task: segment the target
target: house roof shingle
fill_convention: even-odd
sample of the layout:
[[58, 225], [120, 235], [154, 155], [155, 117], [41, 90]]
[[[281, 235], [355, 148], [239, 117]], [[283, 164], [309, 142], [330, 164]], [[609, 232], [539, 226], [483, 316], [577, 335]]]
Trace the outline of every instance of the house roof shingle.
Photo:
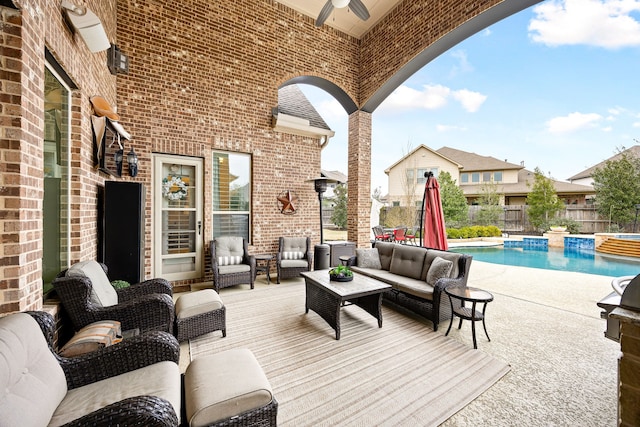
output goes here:
[[504, 170], [523, 169], [524, 165], [518, 165], [504, 161], [502, 161], [490, 156], [482, 156], [477, 154], [455, 149], [450, 147], [442, 147], [435, 152], [462, 165], [461, 171], [469, 172], [472, 171], [487, 171]]
[[594, 172], [598, 168], [602, 168], [607, 161], [615, 161], [621, 158], [623, 153], [634, 156], [640, 158], [640, 145], [635, 145], [613, 156], [608, 159], [588, 168], [567, 179], [570, 181], [592, 177]]

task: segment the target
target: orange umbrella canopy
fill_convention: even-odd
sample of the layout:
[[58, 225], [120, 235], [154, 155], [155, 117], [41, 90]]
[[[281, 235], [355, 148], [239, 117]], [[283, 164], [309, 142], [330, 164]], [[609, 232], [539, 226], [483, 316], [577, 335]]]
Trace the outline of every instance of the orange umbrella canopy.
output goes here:
[[423, 246], [443, 250], [448, 250], [448, 244], [446, 234], [446, 229], [441, 200], [440, 189], [437, 179], [431, 174], [428, 178], [425, 185], [425, 192], [423, 204], [424, 210], [424, 221], [422, 235]]

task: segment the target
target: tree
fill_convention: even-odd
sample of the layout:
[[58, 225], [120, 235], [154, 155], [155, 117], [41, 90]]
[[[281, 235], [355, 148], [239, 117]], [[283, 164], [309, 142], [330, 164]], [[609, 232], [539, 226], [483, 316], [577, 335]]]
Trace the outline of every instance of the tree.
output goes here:
[[441, 172], [438, 177], [440, 188], [441, 197], [443, 212], [446, 224], [452, 227], [458, 228], [461, 226], [466, 224], [468, 219], [468, 205], [462, 189], [457, 185], [455, 181], [448, 172]]
[[640, 203], [640, 159], [621, 150], [619, 159], [606, 161], [603, 167], [595, 170], [593, 176], [594, 181], [593, 185], [596, 192], [597, 211], [603, 216], [610, 219], [620, 227], [632, 221], [635, 215], [635, 205]]
[[379, 186], [375, 188], [372, 194], [372, 198], [378, 201], [381, 201], [382, 197], [382, 190], [380, 186]]
[[501, 205], [502, 196], [498, 192], [498, 187], [496, 183], [492, 182], [484, 182], [480, 189], [480, 194], [478, 198], [478, 203], [481, 207], [476, 216], [476, 224], [481, 225], [498, 225], [500, 217], [503, 211], [503, 207]]
[[[550, 221], [556, 216], [558, 212], [564, 209], [564, 203], [559, 199], [552, 179], [545, 177], [542, 171], [537, 166], [534, 172], [534, 181], [531, 190], [527, 196], [526, 201], [528, 208], [527, 210], [529, 221], [537, 230], [542, 231], [547, 229]], [[527, 183], [528, 187], [531, 184]]]
[[333, 212], [331, 218], [332, 223], [341, 229], [346, 229], [347, 225], [347, 186], [344, 184], [338, 184], [334, 190], [334, 196], [333, 200], [335, 204], [334, 205]]

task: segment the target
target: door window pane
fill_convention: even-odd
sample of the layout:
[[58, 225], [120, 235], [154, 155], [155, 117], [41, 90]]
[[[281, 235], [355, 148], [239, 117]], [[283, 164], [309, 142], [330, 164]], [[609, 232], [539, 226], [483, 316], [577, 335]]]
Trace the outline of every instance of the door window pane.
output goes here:
[[251, 158], [248, 154], [220, 152], [213, 152], [212, 181], [213, 238], [226, 235], [241, 236], [250, 241], [251, 181]]

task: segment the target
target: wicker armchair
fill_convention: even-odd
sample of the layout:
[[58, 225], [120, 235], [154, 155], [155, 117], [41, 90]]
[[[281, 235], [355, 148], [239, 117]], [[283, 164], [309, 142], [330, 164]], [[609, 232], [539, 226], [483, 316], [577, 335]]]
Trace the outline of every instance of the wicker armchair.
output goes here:
[[55, 325], [53, 317], [46, 312], [28, 312], [13, 314], [0, 319], [0, 357], [3, 361], [5, 391], [0, 399], [0, 419], [8, 425], [36, 425], [95, 426], [118, 425], [178, 426], [181, 409], [181, 387], [179, 366], [179, 344], [173, 336], [164, 332], [151, 332], [124, 340], [120, 343], [74, 358], [59, 357], [53, 350], [53, 340]]
[[211, 264], [213, 272], [213, 285], [216, 292], [223, 288], [243, 284], [250, 284], [250, 288], [253, 289], [256, 272], [256, 264], [255, 257], [249, 254], [247, 241], [242, 237], [228, 236], [222, 236], [210, 241]]
[[277, 272], [277, 283], [279, 284], [281, 279], [291, 278], [299, 276], [301, 272], [307, 271], [311, 271], [313, 263], [313, 253], [311, 250], [311, 241], [310, 237], [279, 237], [279, 248], [276, 256]]
[[140, 332], [155, 330], [170, 332], [173, 330], [174, 314], [174, 304], [172, 296], [172, 288], [169, 282], [160, 278], [152, 279], [117, 290], [111, 285], [107, 275], [107, 267], [95, 261], [85, 261], [74, 265], [68, 270], [61, 272], [52, 284], [61, 302], [64, 311], [72, 323], [73, 329], [77, 331], [88, 324], [102, 320], [116, 320], [121, 322], [123, 330], [139, 329]]

